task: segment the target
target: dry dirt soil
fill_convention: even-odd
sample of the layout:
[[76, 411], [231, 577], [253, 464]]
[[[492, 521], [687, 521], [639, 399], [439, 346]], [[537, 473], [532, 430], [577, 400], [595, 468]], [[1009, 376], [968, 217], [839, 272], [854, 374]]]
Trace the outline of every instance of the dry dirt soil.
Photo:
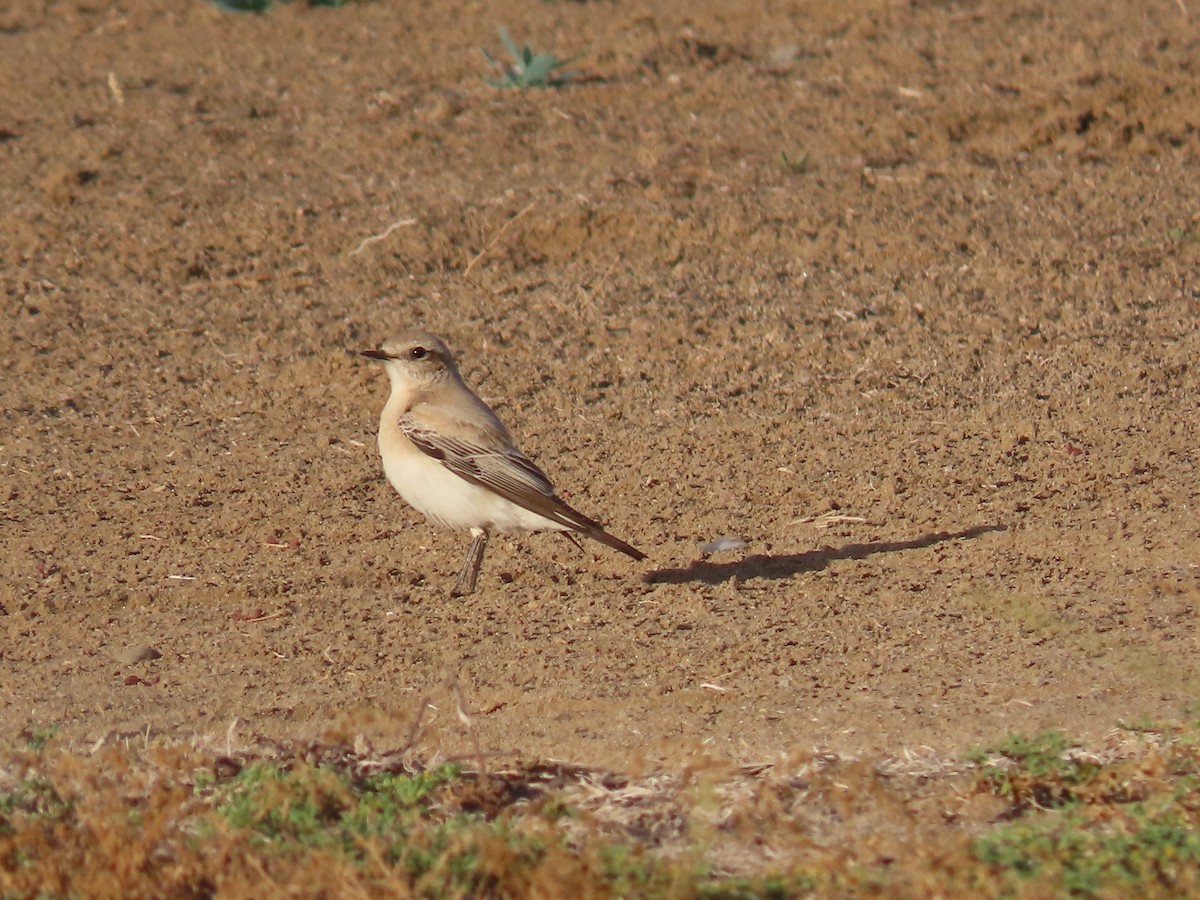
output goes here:
[[[1191, 0], [968, 2], [378, 2], [240, 15], [197, 0], [26, 0], [0, 10], [0, 414], [0, 740], [48, 726], [79, 746], [127, 735], [299, 738], [363, 735], [380, 748], [417, 738], [422, 754], [486, 753], [625, 766], [703, 750], [744, 762], [815, 747], [844, 754], [958, 749], [1050, 726], [1095, 739], [1116, 725], [1188, 718], [1200, 697], [1200, 365], [1200, 6]], [[428, 526], [385, 483], [373, 443], [387, 379], [355, 352], [418, 323], [444, 334], [475, 385], [571, 502], [647, 552], [645, 563], [547, 534], [494, 539], [474, 597], [447, 596], [468, 538]], [[572, 84], [519, 92], [489, 85], [483, 48], [504, 59], [497, 24], [536, 50], [578, 57]], [[747, 544], [705, 555], [701, 546], [725, 535]]]

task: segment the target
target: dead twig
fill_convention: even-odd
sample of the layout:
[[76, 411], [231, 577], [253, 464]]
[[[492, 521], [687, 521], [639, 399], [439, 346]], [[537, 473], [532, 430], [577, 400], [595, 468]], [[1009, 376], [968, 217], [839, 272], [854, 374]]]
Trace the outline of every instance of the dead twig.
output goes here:
[[273, 613], [240, 620], [244, 623], [250, 623], [266, 621], [282, 617], [288, 613], [281, 611]]
[[410, 218], [396, 221], [387, 227], [383, 232], [369, 236], [360, 243], [357, 248], [347, 254], [351, 256], [361, 253], [368, 245], [384, 240], [394, 232], [400, 228], [410, 226], [417, 224], [417, 220]]
[[477, 255], [470, 260], [463, 273], [464, 275], [468, 275], [475, 266], [492, 248], [503, 236], [510, 227], [534, 208], [536, 201], [531, 201], [528, 205], [505, 223], [497, 233]]
[[612, 272], [621, 259], [621, 255], [619, 253], [603, 274], [597, 283], [592, 289], [593, 296], [597, 296]]
[[478, 736], [475, 731], [473, 721], [467, 707], [465, 695], [456, 671], [448, 671], [445, 681], [446, 687], [452, 692], [455, 702], [457, 717], [464, 728], [471, 743], [472, 754], [477, 760], [480, 776], [485, 779], [489, 776], [486, 756], [481, 747]]
[[865, 517], [843, 515], [830, 512], [818, 515], [812, 515], [790, 521], [788, 525], [810, 524], [818, 528], [827, 528], [836, 524], [864, 524], [868, 521]]

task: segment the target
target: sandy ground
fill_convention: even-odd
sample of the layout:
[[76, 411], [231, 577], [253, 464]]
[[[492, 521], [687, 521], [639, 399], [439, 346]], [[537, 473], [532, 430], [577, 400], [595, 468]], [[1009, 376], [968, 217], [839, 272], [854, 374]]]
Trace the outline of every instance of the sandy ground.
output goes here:
[[[1118, 723], [1181, 719], [1197, 710], [1200, 577], [1200, 332], [1200, 11], [1180, 2], [530, 3], [354, 4], [338, 10], [283, 5], [262, 16], [229, 14], [205, 2], [67, 2], [0, 11], [0, 241], [4, 306], [0, 351], [0, 739], [48, 725], [79, 744], [119, 735], [367, 736], [381, 746], [403, 743], [424, 703], [422, 753], [484, 752], [624, 766], [697, 750], [750, 761], [813, 746], [848, 753], [927, 747], [950, 752], [1013, 732], [1055, 727], [1096, 737]], [[384, 482], [373, 441], [387, 380], [353, 352], [418, 323], [445, 334], [471, 381], [571, 502], [650, 554], [646, 564], [546, 535], [494, 539], [475, 596], [448, 598], [468, 538], [429, 527]], [[497, 23], [537, 50], [573, 57], [581, 78], [561, 90], [518, 92], [490, 87], [481, 47], [503, 57]], [[704, 558], [699, 547], [726, 534], [748, 543]]]

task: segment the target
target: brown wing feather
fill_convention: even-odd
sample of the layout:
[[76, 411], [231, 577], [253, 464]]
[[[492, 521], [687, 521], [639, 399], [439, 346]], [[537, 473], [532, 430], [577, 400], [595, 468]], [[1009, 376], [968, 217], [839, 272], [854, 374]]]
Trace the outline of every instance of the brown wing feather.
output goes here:
[[419, 426], [408, 415], [399, 419], [399, 427], [408, 439], [421, 451], [440, 462], [452, 472], [467, 481], [489, 490], [517, 505], [551, 521], [584, 534], [636, 559], [645, 559], [645, 554], [607, 532], [596, 522], [568, 505], [557, 496], [547, 476], [520, 451], [512, 447], [490, 449]]

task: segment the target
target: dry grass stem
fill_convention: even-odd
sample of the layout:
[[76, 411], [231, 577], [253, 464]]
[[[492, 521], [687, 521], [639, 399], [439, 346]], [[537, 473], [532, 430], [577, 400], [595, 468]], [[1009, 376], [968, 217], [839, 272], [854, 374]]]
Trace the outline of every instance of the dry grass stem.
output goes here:
[[368, 246], [374, 243], [384, 240], [401, 227], [411, 226], [417, 224], [417, 219], [410, 218], [398, 220], [387, 227], [383, 232], [369, 236], [363, 239], [361, 243], [353, 250], [348, 255], [352, 256], [360, 253]]
[[865, 524], [869, 522], [865, 517], [844, 515], [831, 512], [807, 516], [788, 522], [789, 526], [804, 524], [810, 524], [817, 528], [827, 528], [839, 524]]
[[503, 236], [511, 226], [534, 208], [537, 201], [531, 201], [527, 206], [507, 221], [496, 234], [475, 257], [470, 260], [463, 273], [464, 276], [469, 274], [475, 266], [491, 249]]

